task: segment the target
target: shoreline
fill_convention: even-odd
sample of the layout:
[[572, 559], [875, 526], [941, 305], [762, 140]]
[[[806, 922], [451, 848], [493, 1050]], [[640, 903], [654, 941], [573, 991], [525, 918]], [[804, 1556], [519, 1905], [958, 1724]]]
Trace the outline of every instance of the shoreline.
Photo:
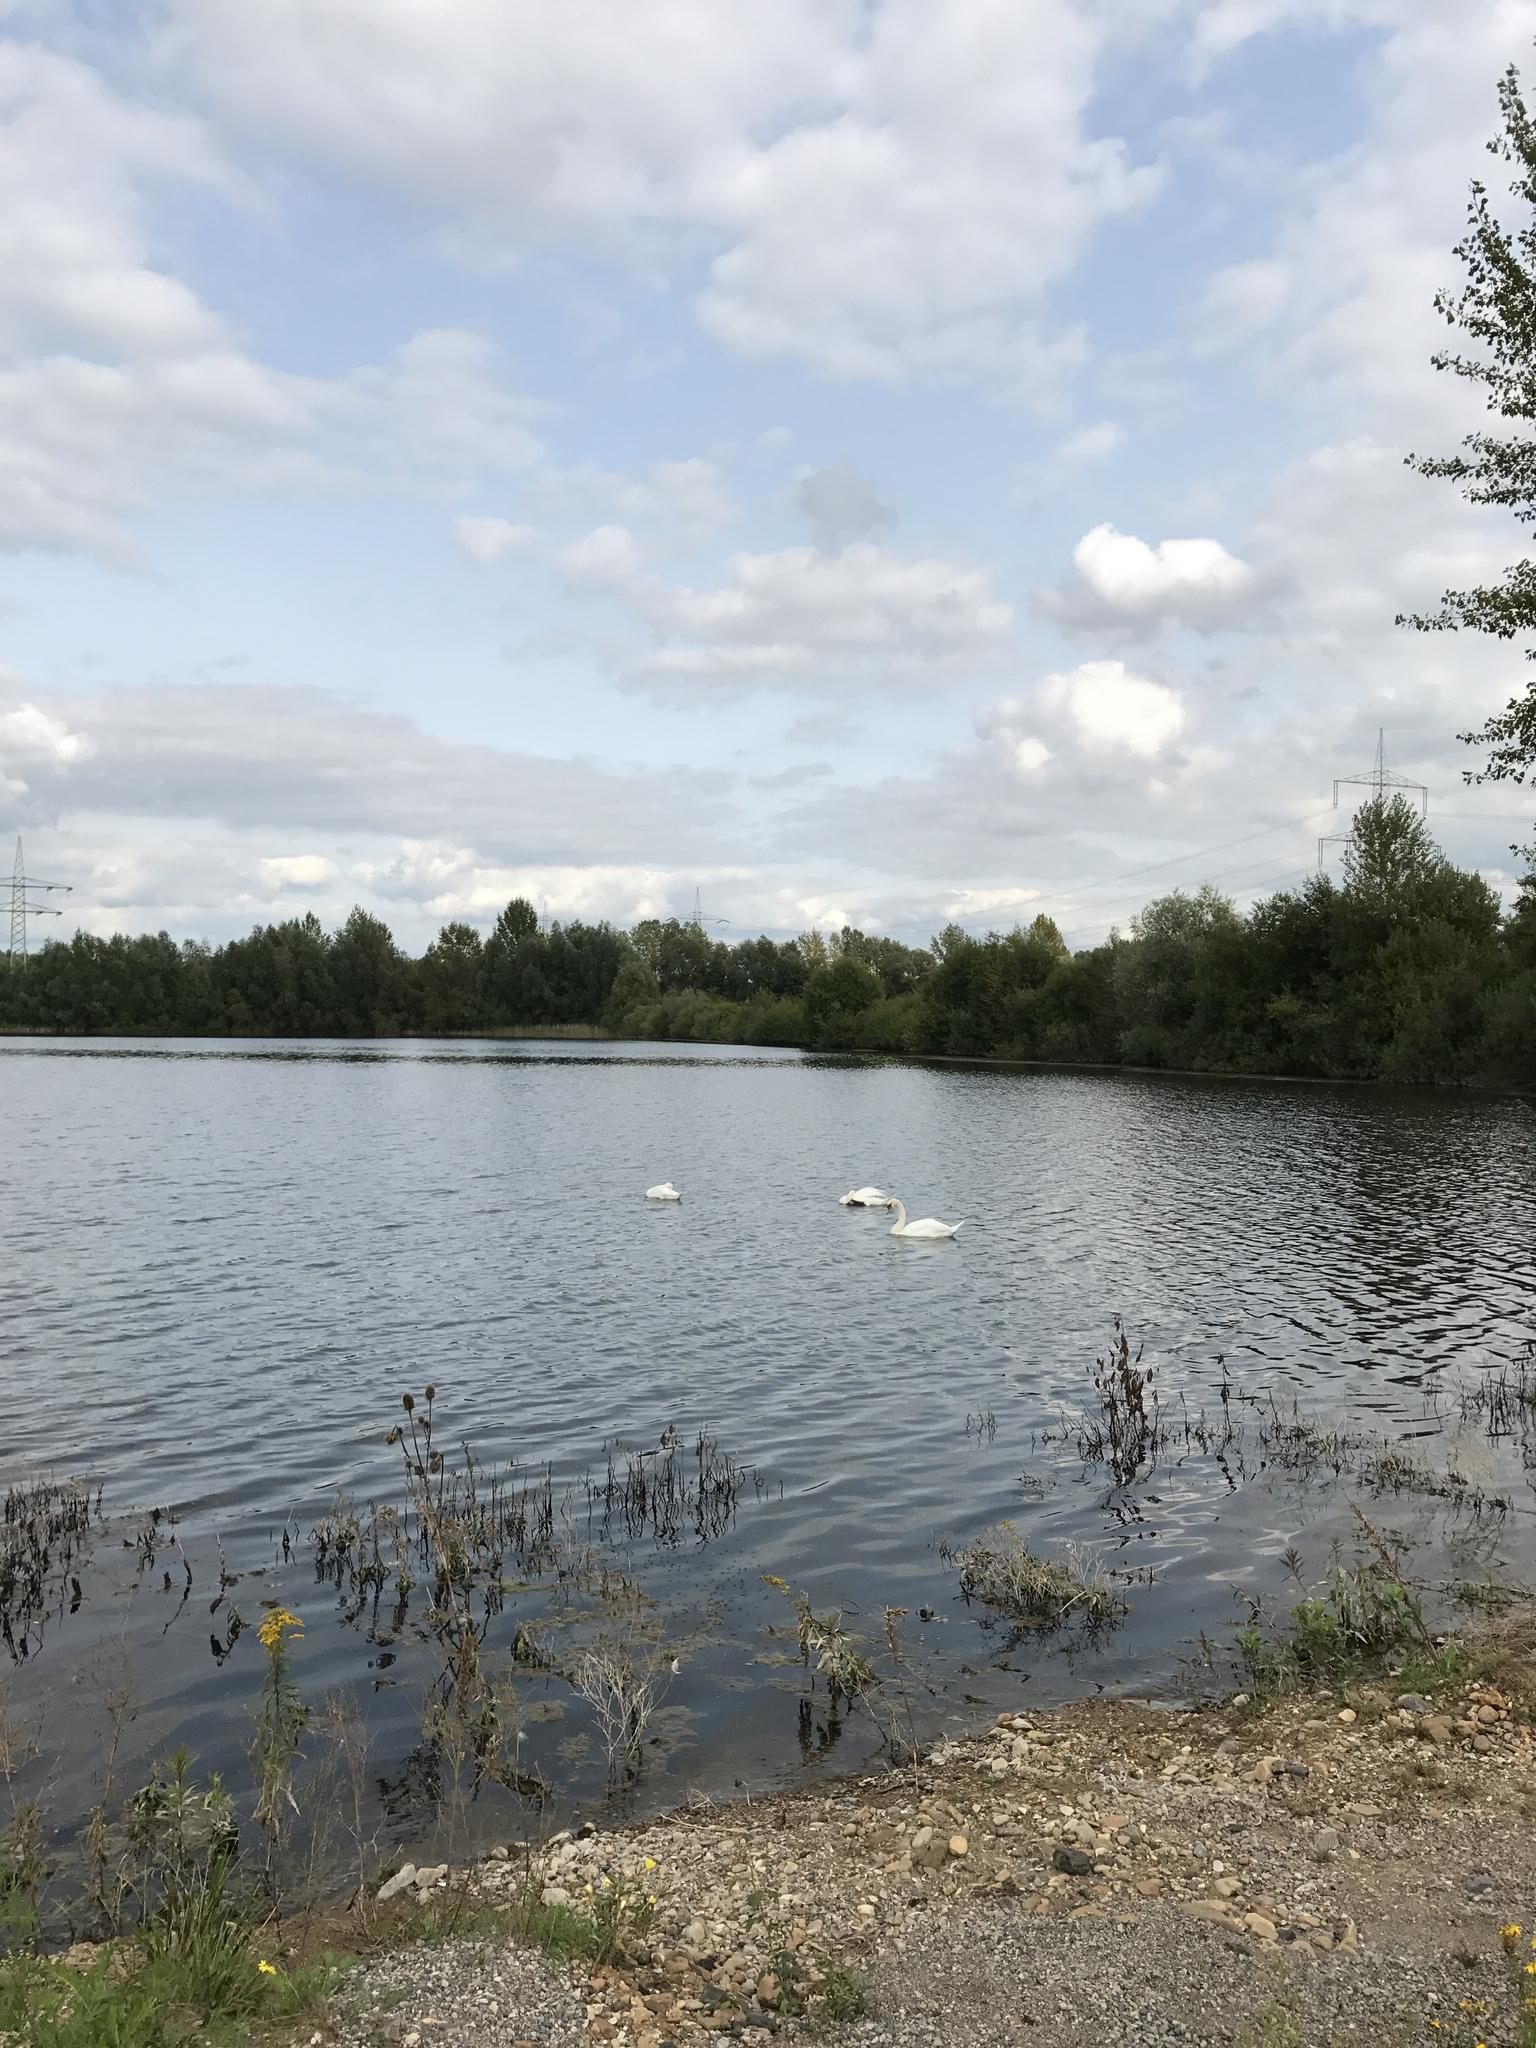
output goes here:
[[[349, 1896], [269, 1908], [238, 1940], [263, 1996], [185, 2033], [180, 1999], [170, 2032], [142, 2035], [157, 2048], [195, 2038], [226, 2048], [700, 2048], [711, 2039], [889, 2048], [1093, 2048], [1119, 2038], [1152, 2048], [1536, 2048], [1536, 1605], [1524, 1596], [1500, 1621], [1442, 1638], [1404, 1666], [1350, 1665], [1279, 1696], [1215, 1693], [1188, 1704], [1100, 1694], [1048, 1709], [1006, 1709], [924, 1749], [891, 1746], [886, 1763], [759, 1798], [690, 1799], [647, 1818], [615, 1818], [453, 1859], [439, 1838], [426, 1862], [373, 1859], [359, 1834]], [[81, 2048], [119, 2033], [47, 2030], [82, 2009], [112, 2018], [154, 1968], [132, 1935], [0, 1967], [3, 2048], [42, 2039]], [[806, 1676], [817, 1715], [834, 1711], [823, 1681]]]
[[634, 1044], [795, 1053], [806, 1059], [876, 1060], [894, 1065], [970, 1068], [1000, 1071], [1081, 1074], [1327, 1088], [1347, 1088], [1420, 1097], [1474, 1097], [1526, 1099], [1536, 1098], [1536, 1083], [1467, 1080], [1450, 1083], [1410, 1083], [1343, 1075], [1302, 1075], [1230, 1069], [1151, 1067], [1126, 1064], [1014, 1059], [993, 1056], [894, 1052], [887, 1048], [854, 1046], [829, 1048], [748, 1040], [649, 1038], [613, 1032], [600, 1025], [494, 1027], [468, 1032], [412, 1033], [372, 1033], [357, 1037], [320, 1035], [308, 1037], [274, 1033], [155, 1032], [129, 1029], [69, 1032], [0, 1024], [0, 1040], [57, 1039], [82, 1043], [111, 1038], [146, 1044], [175, 1040], [213, 1046], [224, 1044], [364, 1046], [372, 1042], [412, 1045], [537, 1042]]
[[[758, 1799], [684, 1805], [649, 1821], [565, 1832], [539, 1847], [509, 1845], [465, 1867], [400, 1865], [361, 1908], [385, 1916], [334, 2020], [339, 2048], [390, 2040], [466, 2048], [511, 2041], [643, 2048], [811, 2031], [864, 2048], [990, 2048], [1026, 2037], [1040, 2048], [1102, 2042], [1120, 2031], [1141, 2042], [1304, 2044], [1354, 2038], [1378, 2048], [1427, 2036], [1469, 2048], [1527, 2041], [1499, 1930], [1536, 1912], [1536, 1622], [1529, 1615], [1486, 1636], [1466, 1675], [1433, 1698], [1367, 1677], [1255, 1706], [1242, 1695], [1189, 1707], [1098, 1697], [1043, 1712], [1008, 1713], [903, 1765]], [[498, 1931], [497, 1922], [589, 1912], [623, 1900], [631, 1937], [609, 1962], [560, 1968]], [[486, 1974], [517, 1980], [524, 2017], [504, 2016], [512, 2031], [483, 2031]], [[1407, 2032], [1379, 2031], [1397, 2004]], [[386, 2008], [397, 2030], [375, 2030]]]

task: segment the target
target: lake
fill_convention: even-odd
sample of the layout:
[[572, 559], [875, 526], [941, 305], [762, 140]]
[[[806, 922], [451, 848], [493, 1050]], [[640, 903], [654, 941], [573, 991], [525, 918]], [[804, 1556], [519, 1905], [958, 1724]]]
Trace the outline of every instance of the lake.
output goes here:
[[[1172, 1698], [1202, 1684], [1198, 1636], [1230, 1642], [1244, 1594], [1283, 1597], [1290, 1545], [1316, 1576], [1355, 1527], [1350, 1501], [1424, 1541], [1429, 1570], [1463, 1578], [1531, 1570], [1536, 1446], [1462, 1418], [1460, 1392], [1512, 1363], [1536, 1334], [1536, 1110], [1519, 1100], [1168, 1077], [1028, 1071], [645, 1044], [22, 1041], [0, 1045], [6, 1482], [73, 1474], [102, 1486], [102, 1520], [79, 1582], [7, 1662], [10, 1712], [38, 1718], [56, 1828], [67, 1833], [99, 1793], [104, 1657], [132, 1680], [122, 1785], [180, 1741], [238, 1784], [262, 1662], [255, 1626], [275, 1598], [304, 1619], [294, 1670], [308, 1698], [344, 1691], [364, 1707], [385, 1831], [418, 1842], [432, 1831], [435, 1794], [421, 1767], [420, 1699], [437, 1665], [429, 1647], [316, 1573], [311, 1529], [337, 1500], [399, 1499], [401, 1394], [435, 1383], [438, 1444], [468, 1438], [486, 1464], [548, 1468], [561, 1523], [645, 1592], [652, 1639], [680, 1661], [630, 1799], [643, 1804], [783, 1784], [872, 1754], [871, 1717], [808, 1711], [775, 1573], [878, 1646], [886, 1606], [899, 1607], [922, 1729], [969, 1726], [996, 1705], [1123, 1687]], [[1006, 1517], [1036, 1546], [1094, 1544], [1123, 1577], [1127, 1617], [1103, 1632], [1013, 1630], [964, 1600], [945, 1552]], [[740, 1473], [720, 1527], [626, 1527], [585, 1484], [675, 1429], [689, 1448], [706, 1431]], [[1162, 1415], [1185, 1431], [1124, 1485], [1061, 1432], [1086, 1407], [1118, 1314], [1154, 1366]], [[1461, 1479], [1450, 1497], [1290, 1465], [1261, 1440], [1267, 1400], [1396, 1441]], [[548, 1782], [560, 1813], [599, 1801], [605, 1775], [588, 1708], [552, 1670], [518, 1673], [522, 1767]], [[900, 1244], [883, 1213], [841, 1209], [837, 1195], [869, 1180], [903, 1195], [913, 1214], [969, 1219], [954, 1243]], [[508, 1660], [518, 1626], [549, 1612], [537, 1573], [511, 1574], [487, 1629], [486, 1658]], [[518, 1832], [517, 1801], [489, 1791], [470, 1825], [489, 1840]], [[175, 1543], [135, 1549], [142, 1514], [173, 1509]], [[1199, 1413], [1240, 1420], [1223, 1445], [1189, 1437]], [[648, 1205], [644, 1188], [670, 1177], [684, 1202]]]

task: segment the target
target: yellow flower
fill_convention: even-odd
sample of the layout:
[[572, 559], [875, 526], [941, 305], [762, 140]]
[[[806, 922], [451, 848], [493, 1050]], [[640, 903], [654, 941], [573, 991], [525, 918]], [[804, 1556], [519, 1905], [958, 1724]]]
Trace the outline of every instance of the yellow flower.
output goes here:
[[606, 1888], [610, 1888], [612, 1883], [611, 1877], [605, 1873], [601, 1877], [601, 1883]]
[[279, 1973], [275, 1965], [265, 1959], [261, 1959], [258, 1964], [258, 1969], [260, 1974], [275, 1976]]
[[1503, 1940], [1507, 1942], [1518, 1939], [1522, 1931], [1520, 1924], [1510, 1923], [1501, 1928], [1500, 1933]]
[[1431, 2018], [1429, 2024], [1432, 2029], [1438, 2031], [1442, 2029], [1442, 2022], [1437, 2018]]
[[296, 1635], [303, 1634], [303, 1625], [300, 1619], [285, 1608], [277, 1607], [270, 1610], [259, 1629], [259, 1638], [264, 1647], [270, 1651], [283, 1641], [285, 1631], [291, 1631]]
[[657, 1902], [656, 1895], [647, 1893], [646, 1898], [647, 1904], [654, 1906]]
[[1536, 1976], [1536, 1959], [1524, 1965], [1524, 1974], [1531, 1976]]
[[658, 1866], [654, 1858], [648, 1856], [644, 1858], [643, 1867], [647, 1872], [655, 1870]]

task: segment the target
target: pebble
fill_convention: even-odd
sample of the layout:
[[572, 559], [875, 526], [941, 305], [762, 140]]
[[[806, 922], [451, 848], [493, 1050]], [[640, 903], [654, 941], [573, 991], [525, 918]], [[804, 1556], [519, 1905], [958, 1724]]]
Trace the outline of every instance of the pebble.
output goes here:
[[[1402, 1737], [1409, 1732], [1465, 1744], [1464, 1801], [1456, 1816], [1501, 1872], [1450, 1880], [1484, 1919], [1514, 1909], [1531, 1860], [1502, 1808], [1536, 1783], [1530, 1730], [1487, 1688], [1458, 1690], [1441, 1717], [1422, 1695], [1400, 1694], [1384, 1726], [1351, 1707], [1284, 1704], [1254, 1724], [1115, 1705], [1101, 1724], [1072, 1709], [1043, 1730], [1005, 1713], [985, 1738], [953, 1738], [930, 1750], [914, 1777], [891, 1772], [823, 1786], [815, 1797], [735, 1810], [723, 1823], [662, 1821], [518, 1850], [518, 1864], [488, 1855], [479, 1880], [493, 1899], [527, 1866], [548, 1897], [569, 1900], [601, 1872], [620, 1884], [653, 1855], [660, 1899], [648, 1954], [579, 1976], [577, 2032], [539, 2002], [565, 1982], [536, 1956], [455, 1941], [400, 1968], [398, 2013], [366, 2012], [368, 1983], [394, 1966], [392, 1957], [363, 1964], [334, 2023], [338, 2048], [417, 2035], [432, 2048], [608, 2042], [615, 2048], [686, 2048], [790, 2027], [771, 1959], [795, 1954], [797, 1990], [830, 1954], [856, 1965], [870, 1982], [871, 2014], [839, 2035], [842, 2048], [1014, 2048], [1022, 2026], [1041, 2048], [1105, 2039], [1106, 2016], [1146, 2048], [1206, 2048], [1241, 2038], [1263, 1997], [1264, 1972], [1285, 1969], [1303, 2005], [1304, 2039], [1366, 2038], [1381, 1997], [1398, 1986], [1400, 1936], [1389, 1917], [1396, 1898], [1438, 1906], [1443, 1929], [1446, 1875], [1435, 1827], [1439, 1773], [1404, 1774]], [[1454, 2007], [1456, 1972], [1424, 1948], [1408, 1988], [1432, 2009]], [[966, 2033], [942, 2000], [949, 1984], [972, 1987], [981, 2024]], [[1363, 1897], [1381, 1952], [1367, 1950], [1340, 1905]], [[433, 1865], [396, 1872], [395, 1890], [430, 1888], [449, 1873]], [[1383, 1823], [1360, 1831], [1371, 1883], [1344, 1838], [1344, 1816]], [[1211, 1969], [1210, 1936], [1249, 1967]], [[1213, 2000], [1195, 2013], [1179, 1993], [1194, 1982]], [[542, 1992], [503, 1975], [507, 1967], [541, 1973]], [[1323, 1796], [1297, 1798], [1310, 1776]]]

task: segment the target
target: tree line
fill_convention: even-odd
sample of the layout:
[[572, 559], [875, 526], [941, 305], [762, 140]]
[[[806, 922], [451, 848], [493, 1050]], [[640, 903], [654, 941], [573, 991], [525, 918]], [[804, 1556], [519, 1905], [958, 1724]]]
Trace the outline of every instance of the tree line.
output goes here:
[[1213, 886], [1165, 894], [1102, 944], [1072, 953], [1051, 918], [977, 938], [952, 924], [923, 949], [855, 930], [723, 943], [689, 922], [646, 920], [626, 933], [606, 923], [541, 923], [528, 901], [512, 900], [486, 935], [466, 922], [447, 923], [418, 959], [403, 953], [384, 922], [359, 907], [332, 933], [312, 915], [262, 927], [221, 946], [156, 936], [75, 937], [43, 945], [26, 966], [0, 961], [0, 1028], [65, 1033], [314, 1036], [471, 1034], [528, 1027], [591, 1026], [629, 1037], [1423, 1083], [1536, 1084], [1536, 873], [1527, 876], [1509, 913], [1486, 881], [1446, 861], [1412, 806], [1399, 796], [1360, 809], [1340, 883], [1320, 874], [1241, 913]]

